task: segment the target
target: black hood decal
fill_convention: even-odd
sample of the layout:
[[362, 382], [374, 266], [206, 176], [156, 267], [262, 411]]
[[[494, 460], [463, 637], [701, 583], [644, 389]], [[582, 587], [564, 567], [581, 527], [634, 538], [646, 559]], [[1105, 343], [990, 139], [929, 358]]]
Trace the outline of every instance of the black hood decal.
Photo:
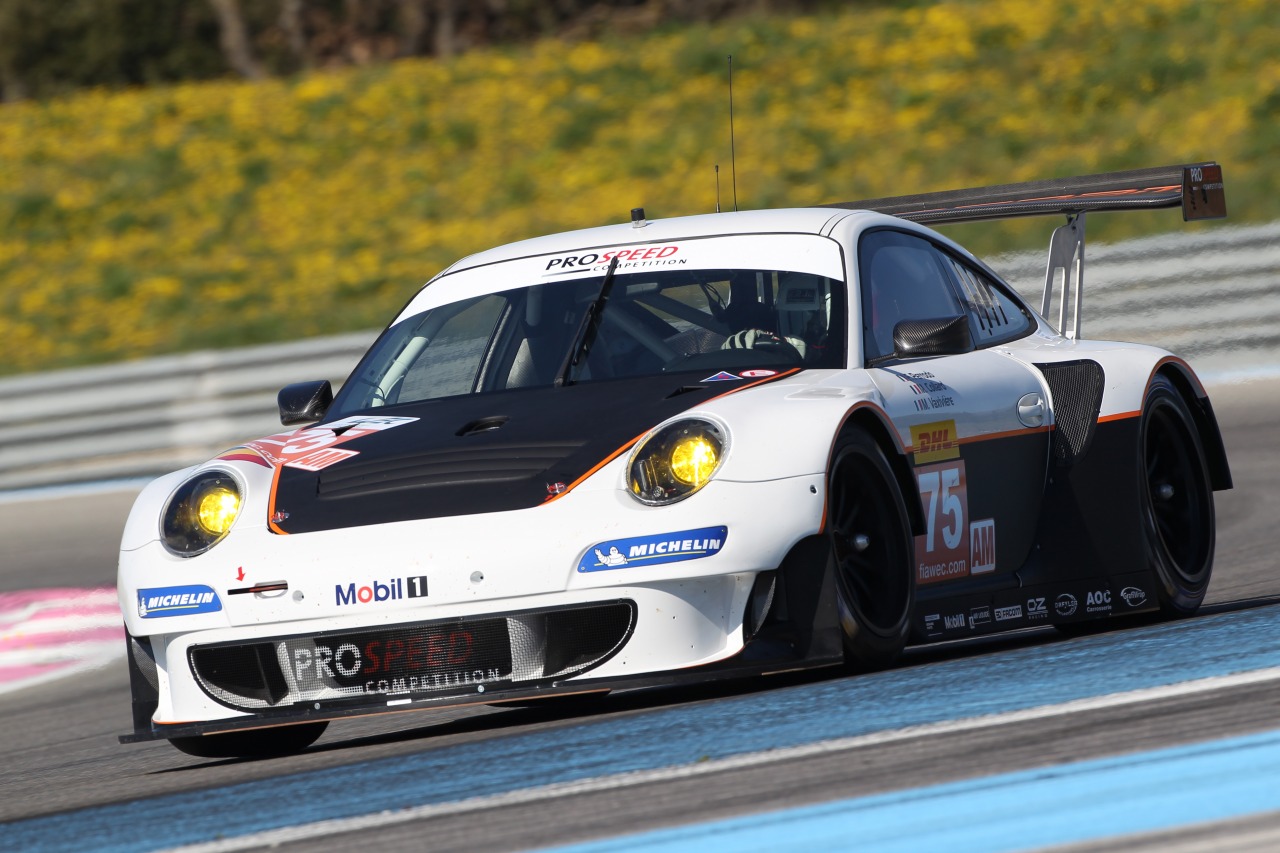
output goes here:
[[277, 466], [269, 510], [271, 529], [279, 533], [301, 533], [382, 523], [524, 509], [554, 500], [620, 454], [656, 424], [718, 396], [795, 374], [787, 371], [756, 382], [684, 384], [678, 376], [660, 376], [449, 398], [375, 411], [379, 415], [408, 416], [418, 420], [350, 440], [341, 446], [358, 453], [319, 471]]

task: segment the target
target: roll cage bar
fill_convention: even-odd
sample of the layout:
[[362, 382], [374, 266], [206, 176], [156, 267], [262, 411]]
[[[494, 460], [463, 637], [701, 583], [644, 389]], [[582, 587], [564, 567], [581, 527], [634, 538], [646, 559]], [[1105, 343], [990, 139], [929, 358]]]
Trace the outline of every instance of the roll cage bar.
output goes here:
[[[1052, 233], [1040, 314], [1048, 318], [1055, 291], [1060, 291], [1057, 331], [1074, 340], [1080, 337], [1085, 239], [1085, 214], [1091, 211], [1134, 210], [1181, 207], [1184, 221], [1223, 218], [1227, 216], [1221, 164], [1211, 162], [1123, 171], [1083, 176], [819, 205], [825, 207], [874, 211], [929, 225], [948, 224], [1041, 215], [1066, 215], [1067, 222]], [[1068, 304], [1072, 305], [1071, 323], [1067, 325]]]

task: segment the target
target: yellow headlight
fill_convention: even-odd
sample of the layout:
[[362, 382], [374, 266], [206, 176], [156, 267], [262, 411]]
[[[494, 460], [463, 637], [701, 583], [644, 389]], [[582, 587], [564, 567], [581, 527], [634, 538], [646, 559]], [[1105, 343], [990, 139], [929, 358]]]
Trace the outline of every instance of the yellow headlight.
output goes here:
[[706, 482], [714, 471], [718, 462], [716, 446], [700, 434], [681, 438], [672, 448], [670, 464], [672, 476], [683, 484], [697, 487]]
[[223, 539], [236, 521], [244, 500], [241, 486], [230, 472], [218, 470], [198, 472], [179, 486], [170, 496], [160, 517], [160, 530], [162, 543], [172, 553], [181, 557], [193, 557], [205, 552]]
[[700, 417], [689, 417], [669, 423], [645, 437], [632, 452], [627, 465], [627, 481], [632, 497], [650, 507], [664, 506], [684, 499], [695, 493], [713, 478], [729, 453], [729, 436], [726, 428], [717, 421]]
[[215, 485], [199, 498], [197, 506], [197, 516], [200, 526], [212, 534], [220, 536], [228, 531], [237, 517], [240, 506], [240, 497], [236, 491], [221, 485]]

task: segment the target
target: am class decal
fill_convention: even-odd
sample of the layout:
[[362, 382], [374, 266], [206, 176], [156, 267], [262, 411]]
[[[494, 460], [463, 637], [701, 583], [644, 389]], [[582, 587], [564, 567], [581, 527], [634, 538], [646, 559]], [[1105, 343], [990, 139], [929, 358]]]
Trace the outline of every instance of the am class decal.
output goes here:
[[712, 556], [722, 549], [727, 538], [727, 526], [719, 526], [601, 542], [587, 549], [578, 566], [578, 572], [589, 572], [631, 568], [696, 559]]

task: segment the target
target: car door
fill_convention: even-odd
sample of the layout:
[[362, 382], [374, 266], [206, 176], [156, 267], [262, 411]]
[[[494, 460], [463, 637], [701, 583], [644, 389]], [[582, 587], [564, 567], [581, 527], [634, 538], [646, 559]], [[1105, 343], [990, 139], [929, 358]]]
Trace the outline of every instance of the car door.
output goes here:
[[[1016, 573], [1031, 553], [1046, 477], [1049, 443], [1047, 396], [1039, 373], [991, 347], [1032, 332], [1035, 324], [1018, 301], [983, 270], [918, 234], [892, 229], [866, 231], [858, 246], [865, 364], [882, 395], [883, 404], [910, 453], [926, 528], [916, 539], [916, 582], [921, 600], [963, 591], [990, 591], [1017, 585]], [[893, 331], [902, 321], [964, 317], [973, 341], [968, 352], [921, 357], [904, 357], [895, 351]], [[966, 611], [965, 620], [995, 620], [990, 608]]]

